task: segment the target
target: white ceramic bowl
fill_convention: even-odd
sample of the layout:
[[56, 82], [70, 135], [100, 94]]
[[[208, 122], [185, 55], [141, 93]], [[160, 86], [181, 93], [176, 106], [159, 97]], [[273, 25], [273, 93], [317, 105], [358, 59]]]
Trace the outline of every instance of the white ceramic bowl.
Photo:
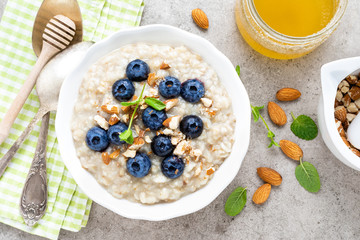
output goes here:
[[[192, 213], [208, 205], [224, 190], [237, 174], [248, 148], [250, 135], [250, 125], [251, 113], [248, 95], [231, 62], [208, 41], [200, 37], [171, 26], [163, 25], [151, 25], [147, 26], [123, 30], [95, 44], [90, 48], [82, 61], [63, 83], [60, 94], [56, 120], [56, 131], [62, 158], [66, 166], [81, 189], [93, 200], [99, 204], [125, 217], [137, 219], [142, 219], [155, 221], [168, 219]], [[79, 89], [83, 77], [92, 64], [108, 53], [125, 45], [125, 44], [140, 42], [171, 45], [184, 45], [202, 57], [217, 73], [228, 92], [232, 100], [234, 114], [236, 118], [235, 141], [231, 155], [227, 158], [205, 187], [174, 202], [151, 205], [144, 205], [123, 199], [117, 199], [107, 192], [95, 179], [91, 174], [82, 168], [76, 153], [70, 128], [74, 105], [77, 99]]]
[[345, 144], [342, 140], [336, 128], [334, 116], [334, 103], [337, 90], [339, 84], [348, 74], [359, 74], [360, 70], [360, 57], [344, 59], [328, 63], [322, 66], [321, 71], [322, 97], [321, 95], [318, 110], [319, 127], [324, 141], [332, 153], [346, 165], [356, 170], [360, 171], [360, 160]]

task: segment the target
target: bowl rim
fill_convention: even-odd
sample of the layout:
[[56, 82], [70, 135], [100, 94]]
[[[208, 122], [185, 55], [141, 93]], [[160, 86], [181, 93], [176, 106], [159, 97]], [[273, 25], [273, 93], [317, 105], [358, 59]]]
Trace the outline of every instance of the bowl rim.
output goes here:
[[[249, 98], [244, 86], [241, 81], [229, 59], [207, 40], [201, 37], [169, 25], [155, 24], [135, 28], [123, 29], [96, 43], [90, 47], [81, 62], [64, 81], [60, 92], [58, 110], [55, 122], [55, 127], [58, 138], [58, 142], [61, 156], [66, 166], [78, 185], [86, 195], [99, 204], [111, 210], [120, 215], [128, 218], [155, 221], [166, 220], [195, 212], [203, 208], [212, 202], [231, 182], [237, 174], [248, 149], [250, 138], [250, 128], [251, 114]], [[220, 74], [207, 59], [216, 58], [218, 62], [226, 71], [231, 78], [232, 83], [238, 91], [239, 98], [243, 102], [236, 102], [232, 98], [232, 103], [234, 114], [239, 114], [236, 116], [235, 140], [231, 154], [215, 173], [212, 179], [202, 188], [191, 194], [185, 196], [176, 201], [169, 203], [162, 203], [151, 205], [145, 205], [124, 199], [119, 199], [112, 196], [106, 189], [101, 186], [89, 172], [82, 168], [79, 160], [76, 155], [71, 132], [69, 125], [73, 110], [73, 105], [77, 97], [78, 91], [78, 87], [74, 87], [74, 83], [80, 85], [83, 76], [91, 65], [96, 61], [118, 47], [112, 47], [115, 42], [126, 39], [125, 37], [134, 37], [143, 35], [150, 36], [145, 34], [168, 34], [169, 38], [182, 37], [181, 43], [193, 52], [198, 54], [216, 71], [218, 75], [224, 75], [225, 71]], [[235, 109], [235, 105], [244, 110], [241, 114], [241, 127], [239, 122], [240, 110]], [[201, 54], [196, 50], [194, 50], [194, 45], [206, 53], [205, 55]], [[68, 95], [70, 93], [75, 94], [75, 99], [71, 100]], [[196, 199], [197, 195], [201, 196], [207, 194], [205, 199]], [[131, 212], [130, 209], [140, 209], [144, 212]], [[235, 144], [243, 143], [238, 148], [234, 148]], [[154, 43], [145, 39], [141, 42]], [[168, 42], [167, 45], [175, 45]], [[227, 91], [232, 90], [225, 87]], [[201, 200], [194, 202], [194, 199]], [[169, 209], [175, 210], [172, 213]], [[191, 46], [187, 43], [191, 41]], [[231, 160], [233, 165], [229, 165]], [[95, 184], [89, 188], [90, 184]], [[224, 80], [219, 76], [220, 80]]]
[[[335, 122], [334, 111], [334, 103], [338, 85], [346, 76], [355, 72], [360, 73], [360, 57], [353, 57], [351, 58], [342, 59], [324, 64], [321, 68], [321, 75], [322, 97], [323, 110], [324, 118], [323, 118], [328, 135], [333, 147], [335, 147], [337, 151], [342, 158], [338, 158], [346, 165], [351, 167], [356, 170], [360, 171], [360, 163], [359, 159], [345, 144], [341, 138], [337, 130]], [[334, 151], [335, 149], [331, 149], [329, 150]]]

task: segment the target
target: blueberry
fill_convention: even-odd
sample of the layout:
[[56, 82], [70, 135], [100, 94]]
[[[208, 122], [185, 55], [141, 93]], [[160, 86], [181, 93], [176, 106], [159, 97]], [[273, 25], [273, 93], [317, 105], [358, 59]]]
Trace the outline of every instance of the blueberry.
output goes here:
[[167, 177], [173, 179], [177, 178], [183, 174], [184, 168], [185, 165], [183, 160], [175, 155], [172, 155], [167, 157], [162, 161], [161, 166], [162, 173]]
[[203, 97], [205, 93], [205, 89], [203, 83], [197, 79], [189, 79], [181, 84], [181, 90], [180, 92], [181, 96], [185, 101], [193, 103], [197, 103]]
[[112, 143], [116, 145], [120, 145], [125, 143], [125, 141], [121, 141], [119, 137], [119, 133], [121, 133], [128, 129], [128, 126], [125, 124], [121, 122], [120, 122], [116, 124], [109, 127], [107, 134], [110, 141]]
[[144, 125], [152, 130], [159, 130], [164, 125], [162, 124], [167, 118], [167, 116], [164, 110], [160, 111], [156, 110], [151, 107], [147, 107], [143, 112], [142, 114], [142, 118]]
[[180, 95], [181, 85], [180, 81], [176, 78], [175, 77], [167, 76], [165, 79], [160, 82], [159, 87], [159, 94], [165, 98], [175, 98], [179, 96]]
[[138, 82], [142, 81], [147, 80], [150, 69], [147, 63], [139, 59], [138, 59], [131, 61], [127, 66], [126, 70], [126, 74], [129, 80]]
[[126, 164], [128, 172], [133, 176], [137, 178], [141, 178], [145, 176], [149, 173], [151, 167], [151, 163], [150, 159], [147, 155], [147, 154], [138, 152], [134, 158], [130, 158], [128, 159]]
[[174, 148], [174, 147], [171, 143], [171, 138], [165, 135], [161, 134], [160, 135], [156, 136], [152, 139], [151, 146], [152, 152], [156, 155], [162, 157], [168, 156], [169, 155], [173, 152]]
[[115, 98], [119, 101], [127, 101], [131, 99], [133, 97], [135, 90], [133, 83], [128, 79], [120, 79], [115, 82], [112, 87], [112, 93], [114, 97]]
[[105, 130], [99, 127], [94, 127], [89, 130], [88, 131], [86, 135], [86, 143], [90, 149], [101, 152], [107, 148], [109, 144], [109, 139]]
[[188, 137], [193, 139], [199, 137], [201, 134], [203, 130], [203, 122], [200, 117], [193, 115], [187, 115], [181, 120], [180, 125], [180, 131]]

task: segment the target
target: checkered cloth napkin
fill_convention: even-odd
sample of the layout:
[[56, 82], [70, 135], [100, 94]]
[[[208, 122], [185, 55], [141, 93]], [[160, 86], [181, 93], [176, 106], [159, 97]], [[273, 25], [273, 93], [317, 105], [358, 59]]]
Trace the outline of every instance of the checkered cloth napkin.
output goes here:
[[[21, 193], [35, 150], [39, 133], [40, 124], [37, 125], [18, 151], [4, 174], [0, 179], [0, 222], [7, 224], [27, 232], [51, 239], [57, 239], [61, 228], [72, 231], [78, 231], [87, 224], [92, 201], [80, 190], [61, 160], [57, 143], [54, 125], [55, 113], [51, 114], [49, 133], [47, 143], [48, 206], [46, 214], [33, 228], [26, 226], [19, 212], [19, 203]], [[0, 120], [2, 119], [36, 61], [36, 57], [32, 49], [32, 27], [37, 12], [42, 2], [41, 0], [8, 0], [0, 25]], [[144, 6], [143, 0], [78, 0], [82, 12], [84, 32], [84, 41], [97, 41], [120, 29], [139, 25]], [[34, 116], [40, 106], [36, 91], [33, 90], [12, 127], [9, 137], [0, 147], [0, 158], [4, 155], [19, 136]]]

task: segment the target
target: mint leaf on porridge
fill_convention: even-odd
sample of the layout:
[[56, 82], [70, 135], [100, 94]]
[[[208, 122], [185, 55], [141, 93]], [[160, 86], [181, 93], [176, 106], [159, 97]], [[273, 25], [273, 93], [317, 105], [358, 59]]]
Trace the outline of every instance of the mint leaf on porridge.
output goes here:
[[124, 141], [129, 144], [132, 144], [134, 140], [133, 137], [131, 129], [128, 129], [126, 130], [120, 134], [120, 138], [123, 142]]
[[238, 64], [235, 69], [239, 77], [240, 77], [240, 66]]
[[309, 117], [305, 115], [301, 115], [296, 118], [292, 112], [291, 115], [292, 116], [294, 121], [291, 125], [291, 131], [298, 137], [305, 140], [312, 140], [316, 138], [318, 134], [318, 128], [315, 122]]
[[269, 128], [266, 122], [262, 116], [261, 117], [260, 110], [264, 108], [264, 106], [254, 106], [250, 105], [251, 107], [252, 112], [254, 120], [254, 122], [257, 122], [259, 119], [260, 117], [268, 131], [268, 135], [267, 136], [270, 140], [271, 141], [269, 145], [268, 144], [268, 148], [272, 147], [274, 145], [278, 147], [280, 147], [280, 145], [274, 140], [275, 136], [275, 135]]
[[154, 109], [159, 111], [165, 109], [166, 105], [161, 101], [155, 98], [152, 98], [148, 97], [146, 98], [145, 99], [145, 103], [149, 105], [150, 107], [154, 108]]
[[239, 214], [241, 212], [245, 205], [247, 200], [247, 197], [246, 192], [247, 194], [246, 188], [238, 187], [231, 193], [227, 200], [225, 204], [225, 208], [224, 209], [226, 214], [230, 216], [235, 216]]
[[141, 99], [137, 99], [137, 100], [129, 102], [121, 102], [121, 105], [124, 106], [129, 106], [137, 104], [140, 100]]
[[321, 186], [319, 175], [316, 168], [310, 163], [308, 162], [302, 162], [302, 160], [300, 157], [300, 164], [296, 167], [295, 172], [295, 174], [296, 178], [301, 186], [305, 189], [310, 192], [314, 192], [314, 193], [319, 191]]

